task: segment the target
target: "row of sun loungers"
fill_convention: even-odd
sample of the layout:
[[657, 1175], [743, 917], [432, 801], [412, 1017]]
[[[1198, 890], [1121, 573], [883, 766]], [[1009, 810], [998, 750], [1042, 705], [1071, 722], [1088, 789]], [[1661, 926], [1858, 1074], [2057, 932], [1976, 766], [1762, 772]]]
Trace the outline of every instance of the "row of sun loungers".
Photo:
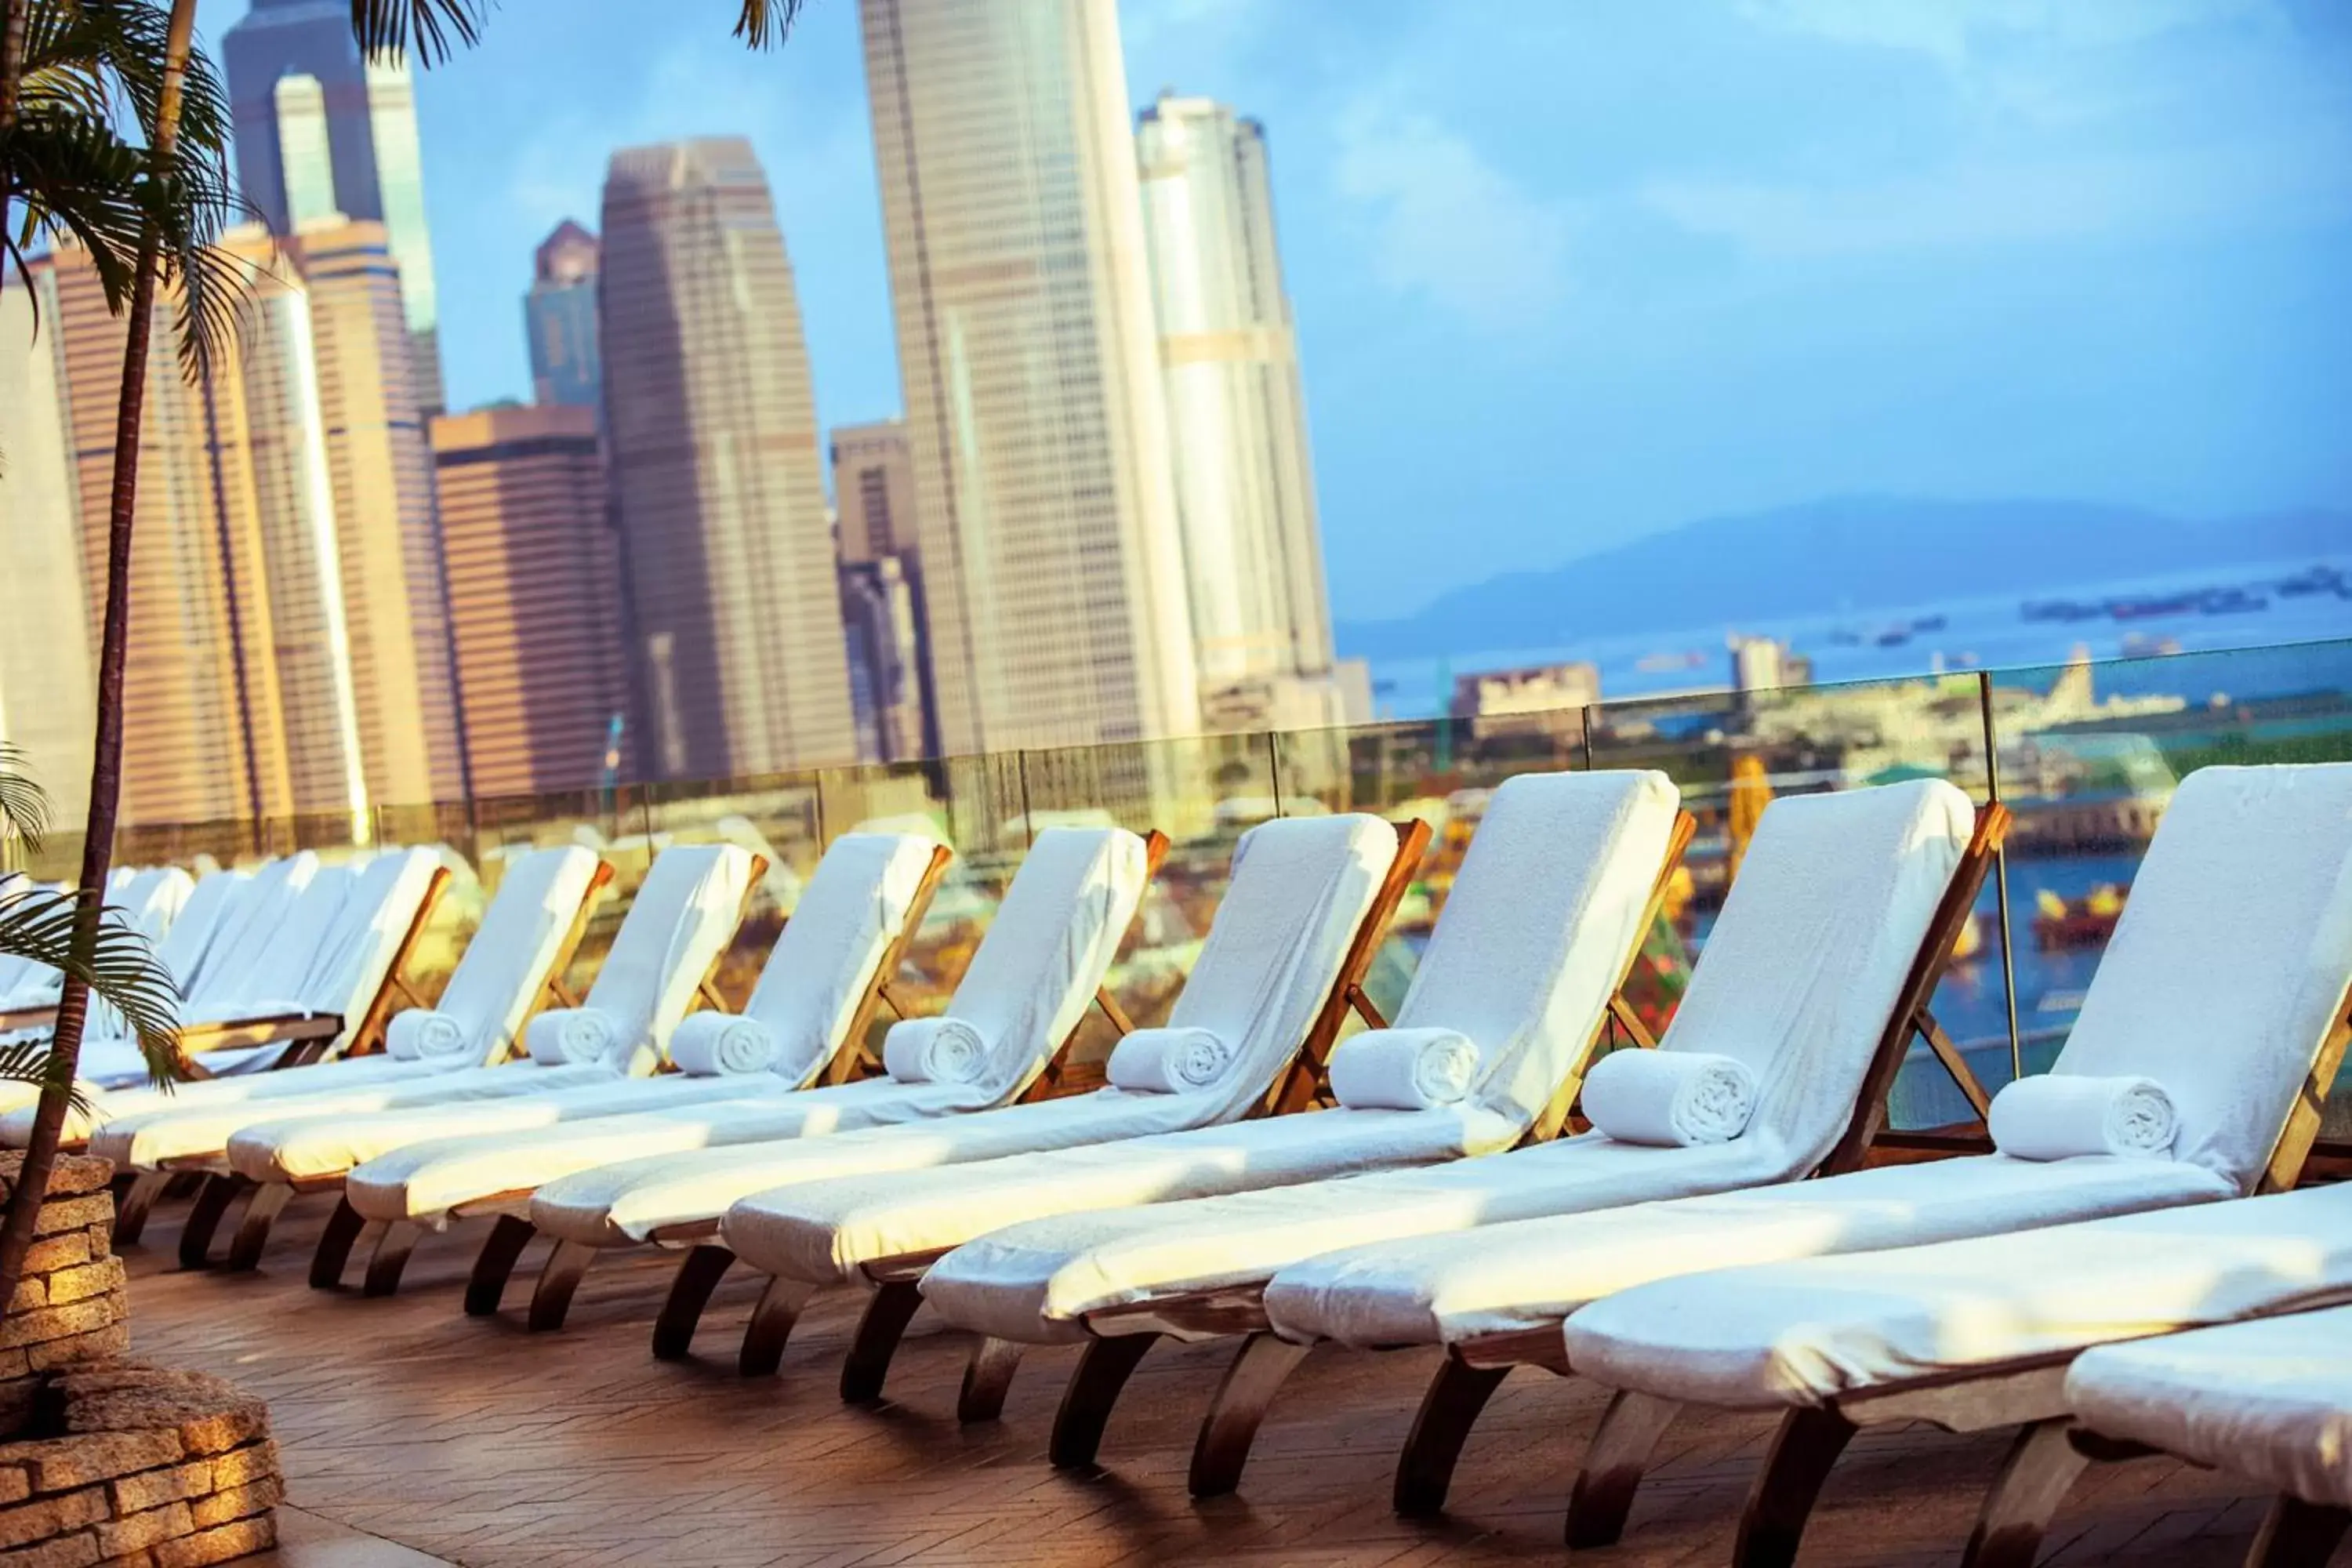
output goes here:
[[[1236, 1342], [1203, 1416], [1190, 1478], [1196, 1495], [1232, 1490], [1285, 1379], [1307, 1355], [1444, 1347], [1396, 1473], [1400, 1510], [1438, 1510], [1479, 1410], [1515, 1367], [1591, 1378], [1616, 1392], [1570, 1494], [1570, 1543], [1616, 1540], [1654, 1447], [1687, 1404], [1782, 1413], [1738, 1536], [1741, 1564], [1792, 1563], [1813, 1498], [1853, 1432], [1889, 1420], [2021, 1432], [1969, 1548], [1972, 1563], [2024, 1563], [2083, 1466], [2150, 1449], [2241, 1469], [2284, 1493], [2254, 1561], [2323, 1563], [2352, 1507], [2352, 1389], [2336, 1349], [2352, 1298], [2352, 1195], [2295, 1186], [2352, 1025], [2352, 764], [2202, 770], [2179, 787], [2057, 1063], [1987, 1100], [1927, 1010], [2008, 822], [1937, 781], [1778, 800], [1767, 810], [1669, 1029], [1601, 1055], [1621, 988], [1690, 832], [1669, 781], [1643, 773], [1524, 775], [1496, 791], [1393, 1024], [1365, 1001], [1360, 983], [1427, 837], [1363, 815], [1274, 821], [1244, 835], [1205, 943], [1164, 1026], [1133, 1030], [1099, 988], [1163, 847], [1113, 828], [1042, 832], [943, 1014], [891, 1024], [875, 1072], [860, 1052], [948, 856], [922, 838], [855, 834], [828, 850], [741, 1015], [692, 1010], [760, 868], [729, 846], [664, 851], [580, 1005], [540, 1010], [598, 874], [585, 850], [519, 859], [434, 1012], [396, 1016], [384, 1055], [100, 1100], [90, 1143], [152, 1191], [180, 1172], [207, 1178], [182, 1243], [193, 1264], [243, 1196], [234, 1261], [250, 1266], [294, 1194], [339, 1192], [311, 1280], [331, 1287], [371, 1230], [370, 1291], [391, 1289], [419, 1230], [489, 1216], [465, 1308], [488, 1314], [534, 1235], [555, 1243], [532, 1293], [531, 1327], [557, 1328], [588, 1263], [611, 1248], [660, 1246], [682, 1254], [652, 1348], [684, 1356], [716, 1284], [739, 1265], [768, 1279], [738, 1353], [745, 1373], [773, 1372], [809, 1299], [842, 1284], [871, 1290], [840, 1378], [845, 1399], [874, 1399], [919, 1305], [975, 1337], [959, 1415], [993, 1419], [1029, 1344], [1084, 1344], [1054, 1426], [1054, 1461], [1091, 1465], [1127, 1378], [1161, 1338]], [[1990, 1153], [1872, 1166], [1890, 1086], [1916, 1039], [1989, 1110]], [[1100, 1090], [1047, 1095], [1076, 1026], [1097, 1000], [1119, 1034]]]

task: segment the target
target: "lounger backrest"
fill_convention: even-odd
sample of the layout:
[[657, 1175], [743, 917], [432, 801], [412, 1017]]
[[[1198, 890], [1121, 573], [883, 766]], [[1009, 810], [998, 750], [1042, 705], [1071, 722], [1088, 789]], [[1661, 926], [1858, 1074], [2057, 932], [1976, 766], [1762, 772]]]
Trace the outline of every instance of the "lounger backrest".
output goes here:
[[227, 990], [207, 994], [190, 1013], [197, 1020], [251, 1016], [272, 1016], [309, 1010], [302, 987], [337, 937], [367, 861], [355, 860], [320, 868], [295, 899], [269, 945]]
[[1742, 1059], [1758, 1079], [1758, 1093], [1743, 1140], [1776, 1139], [1794, 1169], [1810, 1169], [1827, 1155], [1850, 1121], [1870, 1062], [1974, 831], [1975, 809], [1962, 792], [1939, 779], [1777, 799], [1767, 806], [1660, 1048], [1715, 1053]]
[[937, 841], [913, 834], [852, 833], [833, 841], [808, 879], [744, 1009], [772, 1030], [780, 1047], [772, 1070], [791, 1082], [802, 1082], [832, 1059], [861, 1009], [878, 966], [899, 936], [924, 884]]
[[1103, 981], [1148, 880], [1148, 857], [1142, 838], [1120, 828], [1049, 827], [1039, 833], [1024, 858], [944, 1012], [969, 1024], [989, 1043], [989, 1062], [978, 1081], [1001, 1094], [1025, 1085], [1043, 1070], [1082, 1015]]
[[177, 919], [194, 888], [194, 879], [177, 867], [167, 866], [142, 869], [128, 879], [107, 901], [121, 911], [124, 921], [152, 943], [160, 942]]
[[1481, 1063], [1473, 1099], [1525, 1126], [1539, 1116], [1560, 1080], [1584, 1056], [1635, 943], [1673, 833], [1680, 796], [1661, 772], [1519, 774], [1498, 788], [1484, 814], [1394, 1023], [1399, 1027], [1443, 1027], [1462, 1033], [1479, 1049]]
[[212, 998], [232, 999], [244, 989], [247, 973], [269, 953], [298, 900], [322, 869], [315, 853], [306, 850], [266, 863], [254, 873], [217, 932], [196, 987], [188, 999], [189, 1014]]
[[1337, 979], [1356, 934], [1398, 854], [1398, 833], [1387, 821], [1360, 813], [1317, 818], [1285, 818], [1262, 823], [1244, 833], [1234, 851], [1229, 884], [1198, 956], [1168, 1019], [1170, 1027], [1203, 1027], [1226, 1044], [1231, 1063], [1217, 1082], [1194, 1093], [1214, 1099], [1219, 1121], [1262, 1099], [1293, 1058]]
[[188, 994], [204, 974], [225, 927], [229, 923], [252, 879], [247, 872], [221, 869], [197, 881], [175, 920], [156, 946], [156, 958], [180, 986], [183, 995]]
[[496, 891], [434, 1008], [457, 1020], [478, 1047], [471, 1059], [483, 1066], [499, 1062], [518, 1048], [524, 1025], [535, 1007], [595, 876], [599, 859], [595, 852], [580, 845], [529, 851], [509, 859]]
[[2200, 1164], [2250, 1190], [2262, 1175], [2291, 1108], [2352, 984], [2352, 763], [2202, 768], [2181, 784], [2166, 812], [2053, 1072], [2147, 1076], [2164, 1086], [2176, 1108], [2175, 1158]]
[[622, 1048], [632, 1051], [647, 1043], [666, 1058], [670, 1033], [691, 1005], [703, 977], [732, 939], [749, 888], [754, 856], [733, 845], [697, 845], [664, 848], [654, 859], [583, 1003], [612, 1016]]
[[343, 1016], [347, 1030], [335, 1046], [345, 1046], [391, 975], [390, 970], [431, 889], [440, 864], [436, 851], [419, 847], [391, 851], [378, 857], [357, 872], [336, 923], [316, 953], [297, 994], [309, 1011]]

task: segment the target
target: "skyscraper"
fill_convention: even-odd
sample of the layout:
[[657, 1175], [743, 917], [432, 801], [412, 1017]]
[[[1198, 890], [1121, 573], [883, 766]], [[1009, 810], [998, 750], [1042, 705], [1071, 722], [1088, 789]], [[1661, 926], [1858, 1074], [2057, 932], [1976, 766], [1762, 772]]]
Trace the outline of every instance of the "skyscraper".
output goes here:
[[[263, 540], [252, 511], [220, 508], [206, 398], [181, 377], [170, 331], [154, 335], [148, 375], [131, 582], [131, 629], [124, 675], [123, 819], [131, 824], [285, 817], [293, 806], [268, 596], [250, 588], [265, 579]], [[46, 333], [54, 333], [81, 533], [83, 579], [89, 584], [88, 647], [99, 647], [124, 323], [110, 314], [87, 253], [65, 245], [32, 268]]]
[[476, 792], [487, 796], [584, 789], [599, 783], [609, 729], [625, 703], [616, 544], [609, 522], [594, 411], [559, 404], [493, 408], [436, 418], [433, 423], [455, 644]]
[[940, 742], [950, 752], [1192, 733], [1200, 712], [1130, 126], [1114, 0], [1040, 0], [1023, 5], [974, 5], [960, 0], [861, 0], [861, 20], [915, 483], [924, 601]]
[[1204, 690], [1328, 673], [1332, 652], [1303, 401], [1292, 320], [1276, 247], [1265, 136], [1259, 125], [1209, 100], [1162, 95], [1139, 119], [1138, 153], [1192, 618]]
[[59, 386], [54, 327], [35, 335], [33, 300], [23, 279], [10, 276], [0, 289], [0, 537], [7, 541], [8, 611], [0, 616], [0, 740], [20, 749], [30, 774], [45, 786], [60, 826], [77, 823], [84, 814], [94, 734], [94, 673], [75, 478]]
[[383, 225], [353, 222], [311, 226], [289, 244], [308, 292], [312, 339], [369, 793], [381, 805], [405, 805], [459, 799], [467, 794], [463, 731], [449, 636], [442, 545], [434, 503], [432, 457], [403, 329], [399, 277]]
[[839, 556], [844, 564], [861, 563], [885, 556], [908, 556], [918, 551], [913, 457], [904, 421], [891, 420], [834, 428], [829, 445], [837, 520], [836, 530]]
[[597, 281], [601, 253], [596, 237], [572, 220], [564, 219], [535, 252], [534, 282], [525, 300], [526, 327], [536, 402], [596, 408], [601, 406], [602, 379], [597, 319]]
[[205, 384], [207, 444], [215, 499], [225, 534], [258, 540], [258, 574], [229, 584], [240, 605], [266, 603], [268, 646], [284, 736], [292, 809], [301, 815], [339, 816], [364, 826], [371, 799], [368, 760], [362, 737], [335, 492], [320, 395], [310, 295], [288, 261], [257, 226], [226, 236], [223, 247], [239, 261], [246, 290], [237, 332], [226, 344]]
[[286, 236], [328, 211], [383, 224], [400, 272], [403, 311], [416, 359], [415, 386], [426, 407], [441, 405], [435, 277], [422, 193], [421, 163], [411, 79], [405, 62], [365, 60], [352, 39], [349, 5], [342, 0], [254, 0], [249, 13], [223, 36], [222, 51], [231, 99], [239, 182], [244, 195], [276, 234]]
[[600, 328], [609, 462], [633, 622], [633, 681], [639, 697], [641, 751], [655, 776], [715, 778], [839, 762], [856, 753], [843, 634], [808, 366], [793, 278], [764, 174], [746, 141], [727, 137], [625, 150], [612, 156], [604, 194]]

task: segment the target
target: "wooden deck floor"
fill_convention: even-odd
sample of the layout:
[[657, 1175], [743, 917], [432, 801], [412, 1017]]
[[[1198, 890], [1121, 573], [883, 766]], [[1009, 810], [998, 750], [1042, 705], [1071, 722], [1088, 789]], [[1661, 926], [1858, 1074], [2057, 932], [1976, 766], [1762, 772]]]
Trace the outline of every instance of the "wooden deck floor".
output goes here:
[[[646, 1339], [672, 1268], [666, 1255], [611, 1260], [587, 1277], [566, 1331], [546, 1336], [460, 1314], [458, 1291], [482, 1230], [468, 1226], [420, 1246], [399, 1297], [375, 1300], [310, 1290], [302, 1273], [326, 1202], [308, 1199], [289, 1214], [262, 1273], [242, 1276], [180, 1273], [172, 1262], [180, 1207], [159, 1211], [143, 1246], [131, 1248], [136, 1354], [234, 1376], [271, 1401], [293, 1501], [310, 1512], [434, 1556], [482, 1568], [794, 1564], [1160, 1563], [1413, 1564], [1566, 1562], [1559, 1533], [1567, 1478], [1601, 1409], [1593, 1388], [1523, 1372], [1499, 1393], [1465, 1459], [1453, 1517], [1434, 1526], [1398, 1521], [1387, 1508], [1390, 1468], [1432, 1363], [1422, 1354], [1314, 1357], [1294, 1378], [1262, 1439], [1241, 1496], [1195, 1506], [1182, 1486], [1194, 1423], [1227, 1353], [1218, 1347], [1161, 1349], [1145, 1363], [1112, 1425], [1099, 1474], [1064, 1476], [1043, 1462], [1047, 1427], [1074, 1351], [1034, 1354], [998, 1424], [961, 1429], [952, 1415], [965, 1342], [951, 1332], [909, 1340], [884, 1406], [845, 1408], [834, 1385], [856, 1301], [845, 1296], [812, 1308], [777, 1379], [740, 1380], [730, 1360], [750, 1289], [730, 1279], [706, 1319], [699, 1362], [670, 1366], [651, 1360]], [[1864, 1435], [1831, 1482], [1803, 1559], [1810, 1565], [1952, 1564], [2005, 1442], [1916, 1429]], [[2217, 1568], [2240, 1563], [2263, 1504], [2230, 1480], [2157, 1458], [2094, 1469], [2062, 1516], [2047, 1563]], [[1603, 1568], [1720, 1563], [1768, 1421], [1715, 1415], [1676, 1428], [1622, 1546], [1576, 1559]]]

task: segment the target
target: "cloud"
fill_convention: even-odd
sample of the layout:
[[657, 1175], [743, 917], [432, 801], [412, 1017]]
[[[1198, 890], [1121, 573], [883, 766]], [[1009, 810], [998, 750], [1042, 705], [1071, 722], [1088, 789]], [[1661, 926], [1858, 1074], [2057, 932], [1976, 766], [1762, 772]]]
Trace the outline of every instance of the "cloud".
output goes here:
[[1526, 328], [1552, 315], [1564, 299], [1571, 221], [1565, 207], [1535, 195], [1486, 161], [1468, 140], [1426, 113], [1398, 110], [1382, 100], [1366, 97], [1344, 110], [1336, 121], [1339, 142], [1332, 175], [1338, 193], [1362, 211], [1370, 231], [1365, 263], [1383, 285], [1400, 294], [1421, 295], [1481, 330], [1499, 334]]

